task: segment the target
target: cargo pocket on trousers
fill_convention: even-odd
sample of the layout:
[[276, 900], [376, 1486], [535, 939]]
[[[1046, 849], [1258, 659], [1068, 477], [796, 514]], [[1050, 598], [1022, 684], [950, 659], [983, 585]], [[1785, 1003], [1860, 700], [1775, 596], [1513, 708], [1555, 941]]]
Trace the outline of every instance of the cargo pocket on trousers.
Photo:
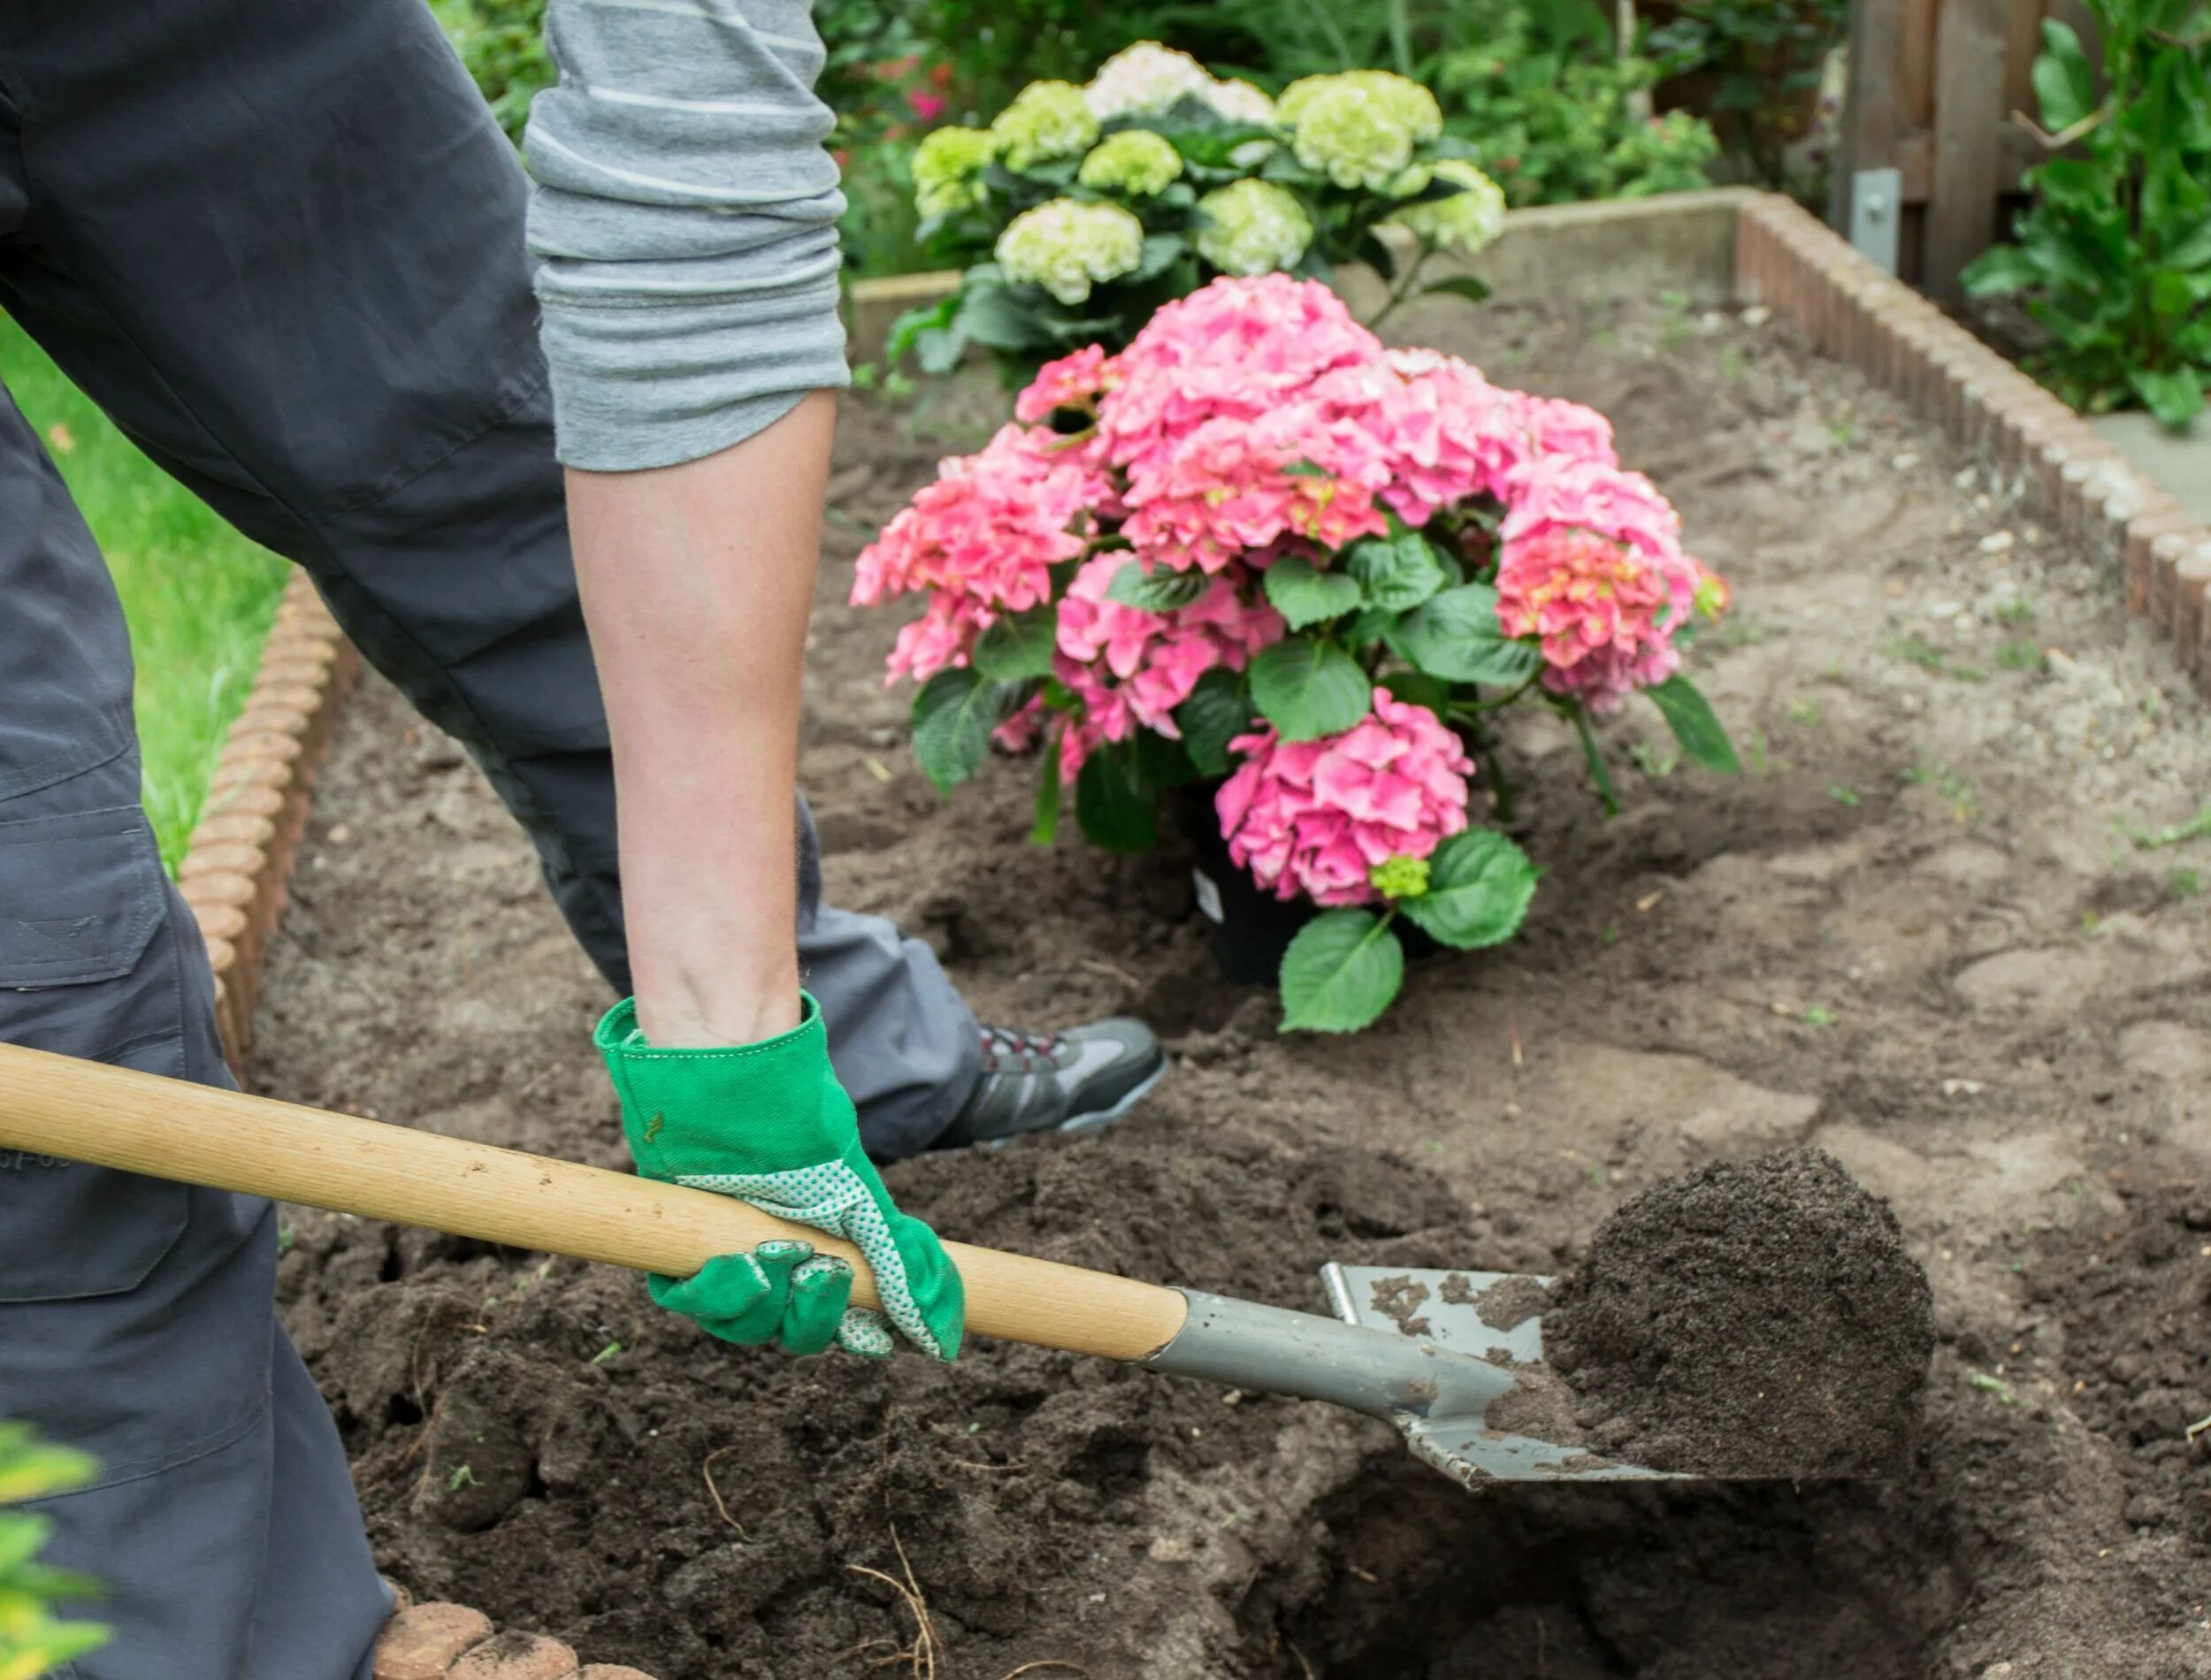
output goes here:
[[[172, 1076], [183, 1073], [181, 993], [171, 938], [159, 938], [167, 913], [167, 889], [153, 835], [142, 811], [128, 807], [0, 822], [0, 1041]], [[137, 1287], [173, 1245], [186, 1225], [190, 1193], [183, 1185], [0, 1147], [0, 1303], [62, 1301], [118, 1294]]]

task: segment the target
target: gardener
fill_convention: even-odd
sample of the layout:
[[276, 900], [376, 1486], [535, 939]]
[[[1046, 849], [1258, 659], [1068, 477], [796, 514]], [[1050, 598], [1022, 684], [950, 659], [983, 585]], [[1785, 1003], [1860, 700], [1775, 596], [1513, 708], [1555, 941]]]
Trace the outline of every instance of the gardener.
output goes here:
[[[1161, 1066], [1150, 1034], [1122, 1021], [1046, 1036], [978, 1028], [925, 950], [883, 921], [822, 907], [811, 825], [792, 819], [801, 653], [842, 347], [836, 319], [838, 190], [811, 83], [822, 55], [802, 0], [553, 0], [563, 87], [542, 101], [530, 149], [545, 185], [532, 216], [545, 353], [524, 250], [524, 177], [420, 0], [148, 0], [129, 8], [32, 0], [0, 11], [0, 300], [151, 455], [254, 538], [305, 565], [352, 638], [432, 721], [464, 741], [533, 840], [570, 928], [626, 1003], [600, 1029], [641, 1170], [742, 1195], [860, 1241], [899, 1329], [948, 1359], [962, 1327], [958, 1280], [928, 1229], [892, 1210], [858, 1140], [882, 1156], [1112, 1119]], [[107, 1579], [115, 1643], [78, 1666], [79, 1680], [357, 1680], [385, 1613], [336, 1431], [271, 1310], [276, 1218], [262, 1202], [89, 1167], [0, 1161], [0, 1409], [101, 1459], [100, 1483], [53, 1503], [54, 1556]], [[105, 569], [39, 441], [11, 404], [0, 405], [0, 1039], [210, 1083], [226, 1083], [200, 941], [161, 873], [142, 809], [126, 632]], [[791, 1245], [654, 1284], [655, 1296], [730, 1339], [884, 1350], [882, 1325], [843, 1312], [849, 1274]]]

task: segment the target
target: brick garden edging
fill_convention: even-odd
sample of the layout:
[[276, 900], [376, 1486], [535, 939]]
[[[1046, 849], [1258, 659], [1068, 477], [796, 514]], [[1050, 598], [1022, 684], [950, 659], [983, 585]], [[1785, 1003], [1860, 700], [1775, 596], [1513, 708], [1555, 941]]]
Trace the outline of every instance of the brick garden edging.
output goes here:
[[1794, 202], [1777, 195], [1746, 195], [1736, 225], [1735, 289], [1741, 301], [1763, 303], [1799, 324], [1817, 350], [1855, 367], [1942, 426], [2037, 509], [2049, 526], [2104, 563], [2123, 586], [2127, 607], [2165, 639], [2200, 694], [2211, 699], [2211, 617], [2205, 602], [2211, 578], [2211, 529], [2123, 458], [2069, 407], [1914, 290], [1884, 272]]
[[178, 874], [180, 890], [198, 921], [218, 986], [218, 1020], [227, 1058], [241, 1077], [263, 960], [281, 913], [308, 813], [311, 785], [328, 747], [340, 702], [360, 671], [362, 661], [302, 573], [287, 584], [263, 651], [254, 685], [228, 737]]

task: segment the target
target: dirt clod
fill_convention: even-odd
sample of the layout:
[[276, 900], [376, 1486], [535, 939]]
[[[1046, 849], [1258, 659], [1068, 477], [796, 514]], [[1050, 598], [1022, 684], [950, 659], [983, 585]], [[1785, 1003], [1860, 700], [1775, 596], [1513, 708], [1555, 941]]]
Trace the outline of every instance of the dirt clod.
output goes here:
[[1885, 1477], [1902, 1471], [1914, 1444], [1932, 1347], [1932, 1293], [1924, 1274], [1907, 1253], [1894, 1212], [1856, 1184], [1832, 1156], [1806, 1149], [1709, 1166], [1646, 1189], [1599, 1226], [1586, 1259], [1562, 1284], [1545, 1321], [1547, 1357], [1582, 1397], [1576, 1414], [1603, 1452], [1656, 1468], [1748, 1478]]
[[1404, 1274], [1376, 1279], [1371, 1288], [1371, 1310], [1393, 1321], [1404, 1335], [1417, 1337], [1431, 1333], [1432, 1321], [1418, 1310], [1429, 1299], [1429, 1287]]
[[[1545, 1312], [1551, 1302], [1550, 1291], [1533, 1277], [1515, 1274], [1490, 1286], [1471, 1300], [1480, 1323], [1497, 1331], [1508, 1331]], [[1452, 1288], [1453, 1279], [1447, 1278], [1441, 1293], [1446, 1302], [1468, 1300], [1466, 1279], [1457, 1276], [1457, 1290]]]

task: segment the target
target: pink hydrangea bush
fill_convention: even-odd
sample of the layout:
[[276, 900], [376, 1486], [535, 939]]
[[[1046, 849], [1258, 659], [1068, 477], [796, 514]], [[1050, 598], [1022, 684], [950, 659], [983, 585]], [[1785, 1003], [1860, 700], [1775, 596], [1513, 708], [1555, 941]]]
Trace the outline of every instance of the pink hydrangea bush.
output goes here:
[[1500, 816], [1510, 794], [1486, 729], [1491, 713], [1516, 701], [1546, 705], [1578, 729], [1608, 811], [1610, 780], [1591, 722], [1647, 693], [1694, 760], [1720, 771], [1735, 767], [1724, 729], [1679, 668], [1694, 625], [1725, 607], [1727, 586], [1682, 547], [1679, 517], [1652, 483], [1620, 465], [1610, 420], [1583, 405], [1496, 386], [1465, 361], [1426, 349], [1387, 349], [1323, 284], [1274, 274], [1220, 280], [1160, 309], [1118, 355], [1094, 345], [1046, 365], [1016, 399], [1015, 417], [979, 454], [951, 460], [860, 557], [854, 603], [918, 597], [922, 611], [898, 634], [889, 678], [918, 681], [914, 739], [925, 771], [946, 789], [975, 772], [989, 749], [1046, 750], [1037, 832], [1050, 836], [1067, 788], [1091, 839], [1121, 851], [1150, 846], [1159, 797], [1182, 783], [1218, 783], [1214, 809], [1231, 858], [1264, 890], [1317, 910], [1282, 969], [1288, 1024], [1337, 1031], [1365, 1025], [1394, 995], [1404, 955], [1390, 928], [1400, 915], [1443, 943], [1470, 948], [1510, 937], [1526, 910], [1536, 872], [1504, 835], [1478, 823], [1469, 781], [1480, 766]]

